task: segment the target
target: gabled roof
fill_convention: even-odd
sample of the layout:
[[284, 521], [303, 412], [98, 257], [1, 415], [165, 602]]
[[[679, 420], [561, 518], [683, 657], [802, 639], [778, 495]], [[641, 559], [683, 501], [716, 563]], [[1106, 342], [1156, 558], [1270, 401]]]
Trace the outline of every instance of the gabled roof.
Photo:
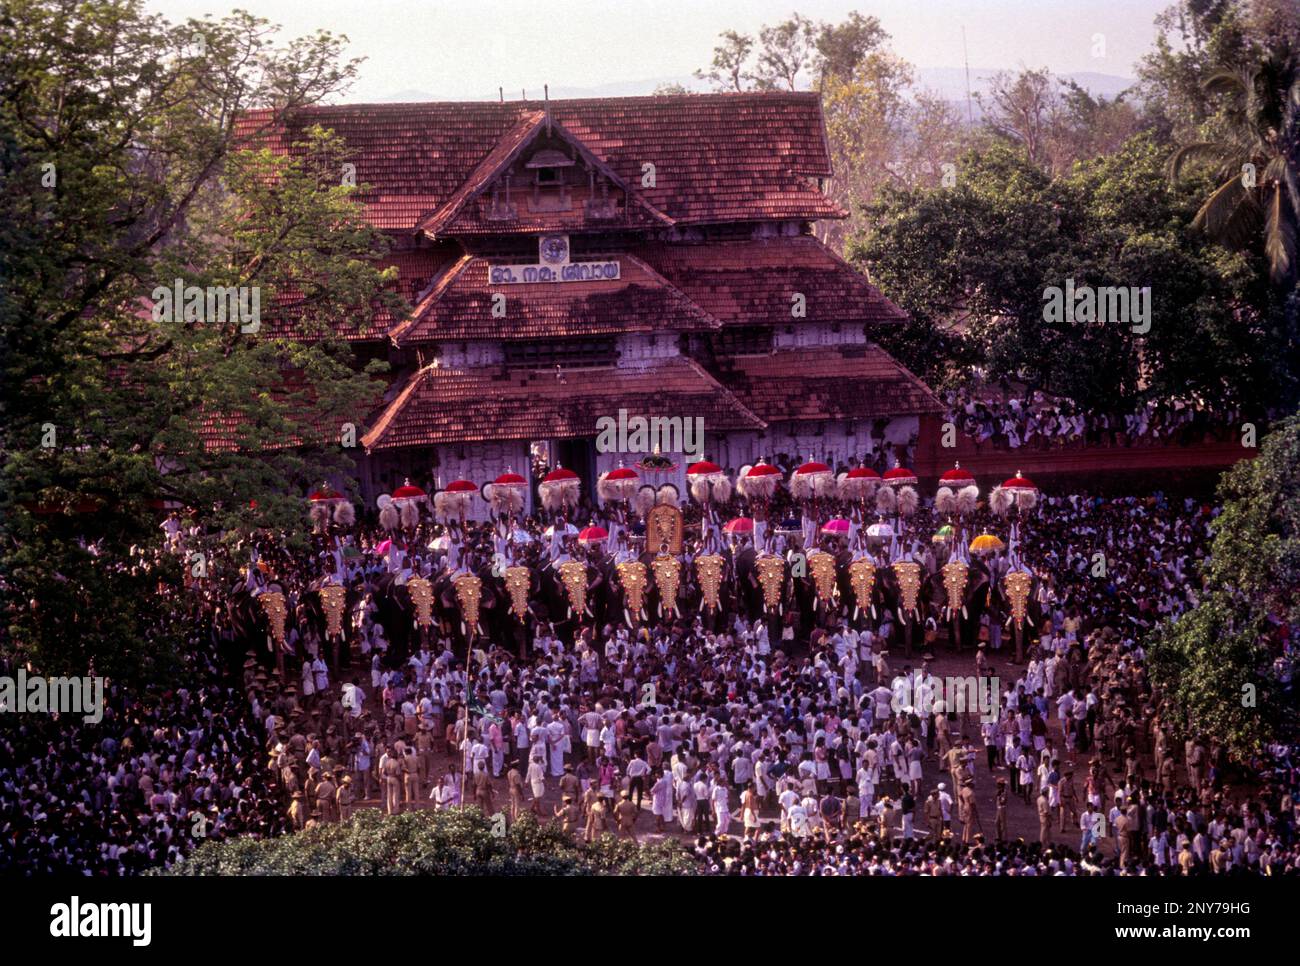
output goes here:
[[[809, 235], [761, 240], [717, 241], [694, 244], [658, 244], [638, 247], [635, 252], [703, 309], [726, 325], [787, 325], [805, 322], [886, 323], [906, 320], [906, 314], [857, 271]], [[793, 294], [803, 294], [806, 313], [803, 317], [792, 316]]]
[[[555, 217], [483, 221], [471, 203], [511, 166], [521, 153], [544, 132], [568, 143], [589, 165], [609, 178], [625, 195], [629, 215], [634, 212], [637, 226], [672, 225], [672, 220], [645, 202], [606, 164], [584, 147], [579, 140], [553, 119], [548, 124], [546, 111], [535, 111], [527, 114], [505, 135], [470, 175], [462, 186], [436, 211], [421, 221], [418, 227], [432, 238], [450, 229], [498, 234], [521, 231], [552, 230], [562, 227]], [[569, 217], [573, 227], [580, 227], [585, 220], [580, 210], [575, 209]], [[619, 225], [629, 225], [629, 220], [620, 220]], [[469, 224], [458, 225], [459, 220]]]
[[644, 367], [567, 370], [562, 382], [550, 371], [473, 368], [458, 369], [430, 366], [413, 375], [405, 388], [385, 409], [361, 441], [368, 451], [445, 442], [588, 437], [597, 435], [597, 420], [602, 416], [616, 417], [619, 409], [627, 410], [628, 416], [702, 418], [705, 434], [740, 429], [762, 429], [765, 424], [693, 361], [679, 356], [658, 360]]
[[768, 355], [735, 357], [722, 363], [719, 378], [756, 415], [768, 422], [859, 419], [943, 412], [943, 405], [919, 379], [878, 346], [866, 344], [778, 350]]
[[[652, 207], [680, 225], [757, 220], [841, 218], [847, 214], [824, 196], [816, 181], [832, 174], [818, 94], [773, 92], [566, 100], [549, 102], [551, 117]], [[315, 123], [336, 131], [350, 147], [358, 183], [372, 186], [362, 197], [372, 223], [386, 230], [412, 230], [463, 190], [494, 152], [505, 152], [525, 134], [531, 118], [548, 107], [538, 101], [484, 102], [346, 105], [308, 108], [295, 113], [285, 126], [262, 134], [260, 142], [284, 154]], [[252, 111], [239, 119], [237, 134], [249, 137], [267, 123], [268, 111]], [[643, 185], [643, 177], [653, 170], [654, 186]]]
[[[433, 341], [484, 339], [491, 340], [519, 340], [629, 333], [717, 330], [721, 324], [637, 257], [622, 253], [610, 256], [620, 263], [620, 279], [581, 282], [490, 285], [489, 266], [510, 259], [465, 255], [445, 271], [408, 319], [392, 330], [393, 341], [400, 346]], [[494, 296], [505, 295], [505, 316], [493, 315]]]

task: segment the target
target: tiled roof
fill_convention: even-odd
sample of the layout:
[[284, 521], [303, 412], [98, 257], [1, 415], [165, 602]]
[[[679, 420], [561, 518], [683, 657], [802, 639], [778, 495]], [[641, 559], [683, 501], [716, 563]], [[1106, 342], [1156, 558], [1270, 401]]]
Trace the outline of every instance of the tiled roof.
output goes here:
[[[761, 325], [785, 325], [807, 321], [858, 323], [903, 321], [907, 315], [857, 272], [812, 236], [795, 236], [763, 240], [717, 241], [683, 244], [658, 244], [636, 249], [638, 255], [706, 311], [726, 324]], [[793, 294], [805, 296], [805, 318], [792, 317]]]
[[[419, 228], [430, 236], [534, 233], [575, 230], [594, 225], [605, 227], [661, 227], [673, 224], [672, 220], [648, 204], [627, 186], [609, 166], [589, 153], [580, 142], [558, 123], [547, 124], [545, 112], [537, 111], [525, 115], [474, 170], [458, 191], [434, 213], [420, 223]], [[614, 218], [596, 220], [590, 219], [580, 198], [566, 210], [535, 212], [527, 210], [527, 185], [515, 185], [515, 218], [488, 217], [492, 202], [491, 193], [485, 191], [544, 130], [572, 145], [593, 168], [609, 178], [615, 185], [613, 196], [622, 195], [621, 212]]]
[[[636, 257], [623, 254], [609, 256], [620, 261], [620, 279], [602, 281], [495, 285], [489, 283], [489, 265], [512, 259], [465, 256], [448, 269], [409, 319], [393, 330], [394, 341], [400, 345], [443, 340], [488, 339], [533, 339], [638, 332], [675, 332], [717, 329], [720, 324]], [[493, 295], [505, 295], [505, 317], [493, 317]]]
[[[283, 415], [307, 433], [307, 439], [298, 434], [279, 435], [277, 427], [253, 425], [248, 415], [233, 408], [219, 412], [207, 407], [201, 414], [198, 434], [207, 452], [233, 452], [245, 447], [251, 451], [281, 449], [310, 443], [316, 445], [338, 445], [341, 436], [343, 420], [321, 410], [316, 388], [308, 383], [300, 373], [286, 371], [281, 373], [279, 385], [271, 389], [272, 394], [285, 408]], [[350, 419], [358, 428], [366, 425], [366, 416], [375, 412], [384, 400], [384, 382], [376, 378], [374, 397], [362, 405], [357, 415]]]
[[[691, 95], [551, 101], [551, 116], [659, 212], [680, 223], [715, 223], [743, 220], [840, 218], [846, 214], [824, 196], [816, 181], [832, 174], [818, 94], [800, 92]], [[308, 108], [297, 113], [285, 127], [262, 136], [272, 149], [286, 153], [307, 127], [318, 124], [336, 131], [350, 145], [358, 183], [372, 186], [363, 197], [375, 226], [394, 230], [413, 229], [456, 195], [494, 152], [509, 152], [509, 145], [526, 136], [532, 117], [548, 107], [538, 101], [345, 105]], [[240, 118], [239, 133], [246, 136], [265, 125], [267, 112], [254, 111]], [[648, 165], [653, 165], [654, 187], [643, 184]]]
[[785, 421], [859, 419], [943, 412], [943, 405], [919, 379], [879, 347], [871, 344], [858, 346], [835, 346], [781, 350], [762, 356], [735, 357], [723, 363], [719, 379], [750, 409], [769, 423]]
[[740, 429], [762, 429], [764, 424], [693, 361], [675, 356], [641, 368], [568, 370], [561, 381], [550, 371], [428, 367], [415, 374], [403, 390], [383, 412], [361, 441], [368, 451], [442, 442], [588, 437], [597, 435], [597, 419], [606, 415], [616, 418], [621, 407], [629, 416], [703, 418], [705, 434]]

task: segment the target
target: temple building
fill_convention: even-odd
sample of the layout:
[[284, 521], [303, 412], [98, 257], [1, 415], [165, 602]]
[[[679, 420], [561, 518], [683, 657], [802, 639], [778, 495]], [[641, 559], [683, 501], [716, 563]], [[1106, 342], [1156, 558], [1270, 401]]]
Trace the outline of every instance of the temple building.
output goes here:
[[618, 465], [652, 466], [653, 482], [683, 484], [685, 464], [703, 455], [729, 469], [781, 454], [837, 462], [873, 457], [886, 441], [905, 447], [942, 408], [930, 390], [873, 341], [877, 333], [905, 319], [904, 313], [814, 236], [817, 221], [847, 216], [825, 194], [832, 172], [820, 102], [814, 93], [761, 93], [487, 103], [417, 103], [322, 107], [301, 111], [270, 137], [271, 147], [287, 153], [312, 124], [332, 129], [347, 142], [369, 219], [390, 237], [402, 293], [414, 307], [410, 315], [346, 334], [361, 361], [382, 357], [391, 363], [391, 384], [361, 436], [360, 478], [367, 501], [410, 478], [424, 486], [464, 478], [483, 483], [504, 471], [561, 465], [579, 473], [589, 494], [596, 475]]

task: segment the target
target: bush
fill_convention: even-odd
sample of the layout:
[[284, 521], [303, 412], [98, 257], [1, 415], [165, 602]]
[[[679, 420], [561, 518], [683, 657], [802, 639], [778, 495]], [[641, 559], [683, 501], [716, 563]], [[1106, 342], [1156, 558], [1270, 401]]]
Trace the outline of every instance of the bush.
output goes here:
[[346, 823], [316, 826], [295, 834], [267, 840], [241, 838], [203, 844], [185, 860], [162, 874], [177, 875], [519, 875], [576, 876], [599, 875], [692, 875], [696, 867], [687, 850], [673, 840], [645, 846], [607, 834], [594, 844], [571, 841], [555, 824], [542, 824], [528, 814], [498, 836], [499, 821], [483, 816], [477, 808], [467, 806], [443, 811], [419, 810], [388, 817], [371, 808], [357, 813]]

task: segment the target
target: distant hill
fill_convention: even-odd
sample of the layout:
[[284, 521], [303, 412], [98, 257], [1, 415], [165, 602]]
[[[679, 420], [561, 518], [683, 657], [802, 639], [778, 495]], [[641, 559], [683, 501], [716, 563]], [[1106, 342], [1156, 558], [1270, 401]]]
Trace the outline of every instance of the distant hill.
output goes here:
[[[688, 75], [679, 75], [637, 80], [619, 81], [587, 87], [556, 85], [551, 87], [550, 96], [555, 99], [642, 96], [651, 94], [661, 85], [680, 84], [689, 90], [702, 92], [708, 89], [705, 84]], [[916, 70], [918, 86], [937, 92], [945, 99], [964, 106], [966, 95], [966, 71], [960, 67], [923, 67]], [[1114, 97], [1137, 82], [1131, 78], [1096, 72], [1080, 72], [1061, 75], [1064, 79], [1072, 80], [1095, 96]], [[420, 89], [405, 89], [377, 99], [382, 102], [410, 102], [445, 100], [446, 96]], [[972, 92], [983, 91], [998, 69], [971, 67], [970, 82]], [[542, 83], [527, 89], [527, 97], [541, 99]], [[520, 90], [504, 90], [506, 100], [518, 100], [521, 96]], [[470, 100], [495, 100], [495, 93], [486, 93]]]

